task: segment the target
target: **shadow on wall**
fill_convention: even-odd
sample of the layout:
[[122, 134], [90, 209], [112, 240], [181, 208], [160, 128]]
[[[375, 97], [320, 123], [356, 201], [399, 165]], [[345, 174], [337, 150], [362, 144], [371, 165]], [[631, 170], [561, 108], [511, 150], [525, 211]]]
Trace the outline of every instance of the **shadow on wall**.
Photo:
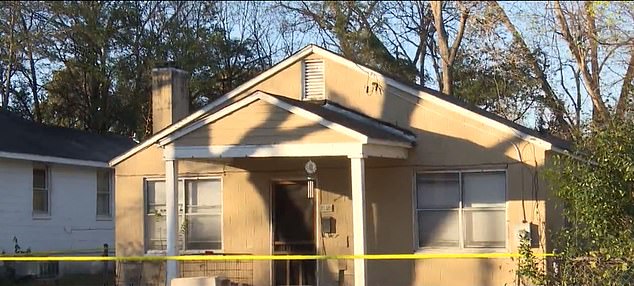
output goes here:
[[[528, 194], [532, 180], [531, 176], [535, 171], [533, 167], [515, 157], [506, 156], [507, 151], [513, 149], [513, 145], [522, 142], [519, 138], [512, 137], [499, 141], [495, 145], [486, 147], [462, 138], [448, 136], [411, 127], [411, 117], [415, 109], [413, 105], [422, 104], [422, 99], [411, 96], [406, 99], [383, 94], [381, 115], [383, 120], [410, 130], [416, 134], [418, 142], [415, 152], [410, 150], [410, 158], [406, 160], [378, 159], [369, 159], [366, 166], [368, 175], [366, 212], [368, 247], [368, 253], [411, 253], [416, 250], [413, 233], [417, 231], [412, 218], [412, 188], [413, 182], [412, 169], [432, 169], [501, 166], [515, 171], [509, 173], [508, 181], [520, 181], [507, 188], [507, 201], [522, 201], [526, 199], [544, 200], [546, 194], [536, 189], [532, 194]], [[486, 260], [477, 260], [470, 264], [471, 273], [466, 269], [458, 269], [453, 267], [464, 264], [450, 261], [429, 263], [425, 261], [368, 261], [368, 272], [369, 285], [421, 285], [429, 276], [436, 277], [440, 280], [457, 276], [471, 276], [466, 280], [481, 285], [492, 285], [500, 282], [493, 278], [493, 271], [500, 271], [500, 261]], [[311, 134], [299, 131], [310, 129], [317, 130], [318, 123], [293, 129], [282, 128], [282, 124], [294, 115], [287, 112], [281, 118], [279, 113], [271, 112], [267, 118], [246, 132], [235, 145], [253, 145], [252, 139], [266, 130], [271, 134], [275, 134], [276, 144], [301, 140]], [[265, 162], [265, 169], [273, 173], [303, 175], [303, 171], [298, 165], [298, 171], [281, 170], [274, 163], [292, 159], [238, 159], [227, 164], [249, 172], [248, 181], [251, 185], [262, 187], [262, 178], [256, 173], [264, 171], [254, 169], [255, 162]], [[400, 180], [396, 185], [403, 186], [395, 190], [389, 178], [385, 179], [380, 176], [387, 169]], [[263, 196], [261, 200], [267, 203], [267, 207], [271, 207], [269, 189], [261, 189], [257, 193]], [[340, 278], [334, 273], [327, 273], [325, 279], [334, 283]], [[349, 160], [341, 160], [342, 168], [349, 172]], [[300, 213], [305, 210], [289, 207], [288, 213]], [[437, 123], [451, 127], [452, 119]], [[345, 189], [340, 193], [350, 199], [349, 189]], [[265, 214], [270, 222], [272, 210], [268, 209]], [[336, 100], [344, 97], [336, 93], [330, 96]], [[209, 145], [213, 144], [214, 139], [208, 133]], [[312, 229], [300, 229], [297, 232], [312, 232]], [[511, 190], [510, 187], [519, 187], [521, 191]], [[512, 226], [507, 226], [507, 234], [512, 231]], [[352, 267], [348, 267], [347, 274], [351, 273]], [[349, 188], [349, 177], [345, 187]], [[359, 111], [359, 107], [349, 106]], [[305, 225], [298, 225], [299, 228], [305, 228]], [[424, 271], [436, 271], [428, 274]], [[179, 145], [178, 139], [174, 144]], [[244, 154], [248, 157], [253, 154]]]
[[[297, 165], [297, 169], [289, 170], [276, 164], [276, 160], [286, 160], [284, 159], [237, 159], [230, 162], [223, 162], [233, 167], [244, 170], [248, 172], [246, 183], [259, 188], [256, 193], [261, 195], [261, 201], [266, 202], [267, 209], [264, 215], [269, 222], [273, 218], [269, 215], [273, 214], [270, 189], [273, 179], [284, 177], [293, 179], [306, 176], [303, 170], [303, 163]], [[294, 114], [287, 112], [273, 112], [277, 107], [271, 106], [267, 117], [254, 127], [247, 130], [235, 144], [236, 146], [245, 145], [254, 145], [253, 140], [263, 139], [267, 142], [255, 142], [255, 144], [278, 144], [292, 141], [296, 141], [312, 134], [310, 130], [317, 130], [322, 127], [317, 123], [313, 123], [309, 125], [305, 125], [291, 129], [280, 126], [291, 118]], [[284, 229], [280, 235], [289, 237], [299, 234], [305, 234], [313, 233], [314, 229], [310, 226], [306, 224], [297, 224], [290, 228]], [[305, 212], [301, 205], [289, 203], [285, 205], [283, 212], [291, 216], [296, 216]], [[328, 273], [322, 273], [320, 278], [333, 283], [337, 281], [337, 277]], [[207, 134], [208, 144], [213, 146], [214, 140], [211, 134]], [[273, 177], [263, 178], [263, 172], [269, 173]], [[264, 163], [265, 167], [260, 169], [258, 166], [258, 162]], [[265, 285], [260, 283], [263, 281], [254, 281], [256, 285]], [[268, 134], [263, 135], [261, 130], [268, 130]], [[173, 145], [179, 146], [178, 139]], [[271, 139], [271, 134], [275, 134], [275, 138]], [[253, 154], [245, 154], [246, 158]], [[282, 204], [284, 199], [277, 202]], [[300, 251], [296, 253], [301, 253], [306, 251]], [[262, 184], [266, 181], [266, 185]], [[224, 238], [228, 240], [232, 238]], [[260, 238], [268, 240], [268, 238]]]

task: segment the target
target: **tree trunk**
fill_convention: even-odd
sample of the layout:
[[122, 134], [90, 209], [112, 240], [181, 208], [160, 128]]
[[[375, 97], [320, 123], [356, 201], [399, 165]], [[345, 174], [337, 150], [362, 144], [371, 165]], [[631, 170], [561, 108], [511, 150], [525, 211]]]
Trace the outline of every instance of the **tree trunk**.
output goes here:
[[26, 42], [26, 56], [28, 57], [29, 65], [29, 76], [26, 77], [29, 81], [29, 85], [33, 98], [33, 117], [34, 121], [38, 122], [42, 122], [41, 108], [40, 107], [39, 92], [35, 60], [33, 54], [34, 45], [33, 42], [33, 36], [26, 21], [25, 17], [22, 12], [20, 18], [22, 25], [23, 33], [25, 34]]
[[443, 1], [432, 1], [430, 4], [434, 20], [434, 26], [436, 30], [438, 48], [441, 59], [442, 79], [439, 79], [441, 91], [446, 94], [451, 95], [453, 91], [453, 82], [452, 67], [465, 30], [466, 22], [469, 16], [468, 11], [463, 9], [460, 16], [460, 21], [456, 37], [450, 49], [448, 39], [444, 23], [442, 12]]
[[449, 59], [449, 50], [447, 41], [447, 34], [444, 26], [442, 12], [442, 1], [432, 1], [430, 4], [432, 11], [434, 19], [434, 25], [436, 29], [437, 41], [437, 45], [441, 60], [441, 68], [442, 72], [441, 74], [442, 78], [439, 79], [440, 85], [440, 89], [443, 93], [448, 94], [452, 94], [452, 82], [450, 79], [451, 75]]
[[30, 47], [28, 53], [30, 70], [31, 78], [30, 86], [33, 98], [33, 105], [34, 103], [33, 110], [34, 118], [36, 122], [42, 122], [42, 117], [40, 105], [37, 76], [35, 64], [35, 61], [33, 57], [32, 47]]
[[14, 39], [15, 17], [15, 3], [11, 2], [9, 4], [10, 21], [9, 26], [10, 31], [9, 35], [8, 64], [4, 78], [2, 98], [2, 105], [0, 109], [7, 110], [9, 105], [9, 97], [11, 90], [11, 80], [13, 73], [13, 63], [15, 59], [15, 46]]
[[634, 69], [634, 46], [630, 50], [630, 58], [626, 72], [624, 76], [620, 94], [616, 107], [615, 113], [618, 118], [623, 118], [631, 106], [632, 95], [633, 91]]

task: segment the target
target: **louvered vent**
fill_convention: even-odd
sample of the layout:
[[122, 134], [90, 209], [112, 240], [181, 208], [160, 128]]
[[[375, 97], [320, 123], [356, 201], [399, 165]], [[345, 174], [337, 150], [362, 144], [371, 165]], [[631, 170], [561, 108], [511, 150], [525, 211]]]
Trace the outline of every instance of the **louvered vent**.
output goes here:
[[325, 79], [324, 64], [323, 60], [319, 59], [310, 59], [303, 62], [303, 99], [308, 100], [320, 100], [325, 99]]

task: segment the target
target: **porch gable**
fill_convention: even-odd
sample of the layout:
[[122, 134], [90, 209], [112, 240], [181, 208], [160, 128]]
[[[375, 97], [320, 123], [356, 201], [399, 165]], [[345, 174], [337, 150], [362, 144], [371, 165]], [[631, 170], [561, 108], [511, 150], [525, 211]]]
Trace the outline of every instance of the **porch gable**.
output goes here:
[[344, 112], [338, 112], [335, 107], [327, 107], [319, 103], [300, 103], [286, 98], [257, 91], [243, 98], [212, 112], [202, 119], [172, 134], [158, 143], [165, 148], [165, 158], [216, 158], [247, 157], [299, 157], [322, 156], [369, 156], [399, 158], [406, 158], [408, 149], [413, 146], [415, 138], [396, 129], [357, 115], [353, 116]]

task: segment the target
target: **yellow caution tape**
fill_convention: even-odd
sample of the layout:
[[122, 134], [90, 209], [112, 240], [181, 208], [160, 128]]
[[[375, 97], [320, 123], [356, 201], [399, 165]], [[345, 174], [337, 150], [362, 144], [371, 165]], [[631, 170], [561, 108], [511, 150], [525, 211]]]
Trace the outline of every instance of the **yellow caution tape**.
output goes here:
[[[489, 258], [518, 258], [521, 254], [513, 253], [438, 253], [436, 254], [377, 254], [355, 255], [194, 255], [172, 256], [130, 256], [126, 257], [108, 256], [0, 256], [0, 261], [72, 261], [76, 262], [97, 261], [128, 261], [132, 262], [155, 261], [165, 261], [169, 260], [182, 261], [212, 261], [245, 260], [257, 261], [266, 260], [343, 260], [354, 259], [377, 260], [406, 260], [429, 259], [463, 259], [476, 258], [480, 259]], [[556, 255], [551, 253], [535, 253], [534, 257], [552, 257]]]
[[[86, 254], [90, 254], [103, 253], [104, 248], [88, 248], [86, 249], [61, 250], [41, 251], [34, 251], [26, 253], [27, 252], [16, 254], [4, 254], [7, 255], [19, 255], [26, 256], [24, 255], [35, 256], [39, 256], [60, 255], [79, 254], [83, 253]], [[108, 252], [110, 253], [114, 253], [114, 249], [109, 249]], [[4, 255], [0, 254], [0, 257]]]

